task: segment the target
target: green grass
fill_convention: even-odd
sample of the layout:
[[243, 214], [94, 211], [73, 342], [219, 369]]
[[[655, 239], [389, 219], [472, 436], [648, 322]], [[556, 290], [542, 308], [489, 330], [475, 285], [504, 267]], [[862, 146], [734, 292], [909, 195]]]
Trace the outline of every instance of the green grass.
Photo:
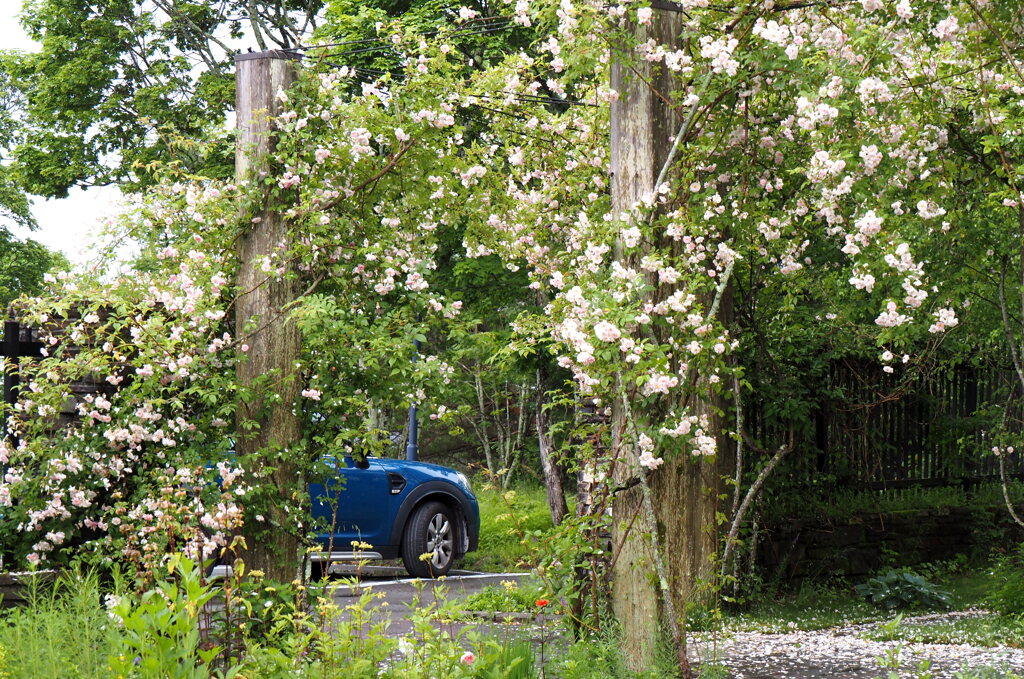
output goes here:
[[984, 607], [986, 598], [991, 591], [995, 581], [995, 576], [991, 569], [984, 568], [973, 571], [949, 576], [941, 579], [945, 587], [950, 593], [954, 609], [961, 610], [974, 607]]
[[[894, 640], [919, 643], [966, 644], [984, 647], [1001, 646], [1024, 647], [1024, 619], [1018, 616], [988, 613], [980, 615], [933, 621], [880, 624], [862, 633], [863, 638], [878, 640]], [[987, 608], [987, 599], [1000, 578], [999, 570], [990, 566], [969, 572], [947, 575], [942, 584], [951, 594], [954, 609]]]
[[121, 632], [111, 620], [101, 603], [101, 592], [96, 576], [84, 575], [61, 580], [55, 587], [45, 586], [36, 591], [31, 605], [0, 612], [0, 655], [4, 664], [0, 665], [0, 676], [4, 679], [88, 679], [109, 676], [108, 657], [117, 647]]
[[473, 488], [480, 506], [481, 522], [479, 549], [467, 555], [464, 562], [464, 568], [484, 571], [501, 572], [524, 570], [535, 564], [537, 556], [537, 542], [532, 538], [524, 541], [520, 536], [521, 532], [532, 531], [550, 532], [553, 528], [544, 488], [535, 486], [523, 486], [505, 493], [488, 486]]
[[724, 617], [725, 627], [738, 631], [753, 631], [767, 633], [783, 633], [795, 631], [811, 631], [884, 620], [888, 617], [887, 613], [871, 606], [853, 593], [851, 588], [832, 588], [820, 586], [805, 586], [798, 593], [785, 595], [773, 600], [765, 600], [754, 603], [748, 611], [737, 613], [726, 613]]

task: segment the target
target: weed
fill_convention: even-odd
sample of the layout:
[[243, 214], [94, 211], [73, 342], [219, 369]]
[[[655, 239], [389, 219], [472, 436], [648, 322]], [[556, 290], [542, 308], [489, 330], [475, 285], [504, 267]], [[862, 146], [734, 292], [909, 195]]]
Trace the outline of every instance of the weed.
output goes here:
[[612, 633], [592, 633], [580, 641], [569, 645], [565, 650], [554, 657], [548, 667], [549, 676], [561, 679], [607, 679], [626, 676], [619, 647], [618, 639]]

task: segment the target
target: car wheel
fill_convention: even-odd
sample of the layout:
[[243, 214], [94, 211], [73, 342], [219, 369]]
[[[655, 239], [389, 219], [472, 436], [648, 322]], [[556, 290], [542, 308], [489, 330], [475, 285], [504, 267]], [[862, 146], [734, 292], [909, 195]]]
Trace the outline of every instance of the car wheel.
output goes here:
[[[415, 509], [405, 526], [401, 552], [406, 570], [414, 577], [434, 578], [446, 575], [455, 563], [456, 527], [453, 511], [440, 502], [428, 502]], [[429, 558], [422, 556], [429, 553]]]

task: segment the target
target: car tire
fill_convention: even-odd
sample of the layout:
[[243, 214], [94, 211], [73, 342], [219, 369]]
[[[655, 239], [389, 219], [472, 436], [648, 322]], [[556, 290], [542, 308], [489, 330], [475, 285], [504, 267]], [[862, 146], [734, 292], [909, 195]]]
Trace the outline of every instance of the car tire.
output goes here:
[[[456, 558], [457, 525], [454, 512], [443, 503], [432, 501], [421, 505], [414, 510], [407, 522], [404, 529], [401, 553], [405, 568], [413, 577], [428, 578], [436, 578], [446, 575], [454, 565]], [[430, 559], [424, 560], [420, 556], [431, 553]]]

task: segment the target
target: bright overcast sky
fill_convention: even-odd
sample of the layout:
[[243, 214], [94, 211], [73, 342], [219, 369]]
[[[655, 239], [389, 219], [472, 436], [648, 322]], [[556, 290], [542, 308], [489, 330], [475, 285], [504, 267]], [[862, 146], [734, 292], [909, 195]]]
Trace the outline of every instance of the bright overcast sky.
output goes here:
[[[36, 197], [33, 202], [33, 212], [41, 228], [32, 233], [24, 229], [11, 228], [17, 235], [34, 239], [53, 249], [63, 251], [74, 263], [83, 261], [83, 247], [89, 243], [95, 225], [101, 216], [109, 214], [119, 197], [119, 191], [111, 186], [86, 190], [74, 189], [68, 198], [59, 200], [46, 200]], [[22, 4], [21, 0], [0, 0], [0, 48], [13, 49], [36, 50], [39, 46], [27, 38], [16, 18]]]

